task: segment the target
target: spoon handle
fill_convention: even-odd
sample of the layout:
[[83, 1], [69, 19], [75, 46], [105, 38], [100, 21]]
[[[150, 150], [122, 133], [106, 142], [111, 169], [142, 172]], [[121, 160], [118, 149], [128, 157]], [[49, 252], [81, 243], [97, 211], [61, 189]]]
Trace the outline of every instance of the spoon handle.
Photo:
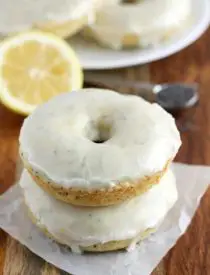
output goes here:
[[141, 97], [142, 97], [148, 101], [153, 102], [155, 101], [156, 97], [155, 93], [153, 91], [155, 85], [149, 83], [143, 82], [139, 82], [130, 80], [126, 80], [117, 78], [110, 76], [101, 76], [95, 75], [89, 76], [91, 75], [85, 75], [85, 83], [92, 86], [101, 87], [111, 89], [125, 93], [127, 93], [129, 88], [129, 93], [137, 95]]

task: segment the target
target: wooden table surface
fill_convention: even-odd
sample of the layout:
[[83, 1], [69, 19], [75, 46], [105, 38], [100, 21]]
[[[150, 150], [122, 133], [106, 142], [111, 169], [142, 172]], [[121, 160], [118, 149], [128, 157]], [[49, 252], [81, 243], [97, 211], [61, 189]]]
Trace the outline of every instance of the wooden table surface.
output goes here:
[[[176, 159], [178, 161], [190, 164], [202, 164], [210, 165], [210, 28], [196, 43], [181, 52], [161, 61], [155, 62], [149, 65], [112, 71], [113, 73], [120, 74], [129, 79], [137, 79], [150, 80], [154, 82], [174, 82], [179, 81], [188, 82], [197, 81], [200, 85], [200, 102], [198, 107], [191, 114], [191, 119], [189, 123], [186, 123], [186, 119], [180, 118], [177, 123], [184, 123], [187, 128], [182, 134], [183, 145]], [[186, 233], [170, 251], [153, 273], [153, 275], [210, 275], [210, 189], [204, 197], [192, 223]], [[48, 275], [67, 274], [58, 270], [51, 265], [46, 263], [27, 249], [11, 238], [7, 234], [0, 230], [0, 275]], [[17, 158], [18, 144], [18, 137], [23, 118], [9, 111], [0, 105], [0, 194], [7, 190], [14, 182]]]

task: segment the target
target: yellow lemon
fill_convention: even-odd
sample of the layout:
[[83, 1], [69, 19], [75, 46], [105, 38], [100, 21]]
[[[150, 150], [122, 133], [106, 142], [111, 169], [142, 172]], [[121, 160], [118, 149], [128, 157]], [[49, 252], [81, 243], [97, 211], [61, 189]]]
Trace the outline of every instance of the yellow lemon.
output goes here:
[[67, 92], [81, 88], [83, 84], [83, 73], [78, 59], [71, 47], [63, 40], [54, 35], [46, 33], [32, 31], [32, 32], [23, 33], [7, 39], [1, 43], [0, 48], [0, 100], [5, 105], [16, 112], [27, 115], [31, 113], [38, 105], [63, 92]]

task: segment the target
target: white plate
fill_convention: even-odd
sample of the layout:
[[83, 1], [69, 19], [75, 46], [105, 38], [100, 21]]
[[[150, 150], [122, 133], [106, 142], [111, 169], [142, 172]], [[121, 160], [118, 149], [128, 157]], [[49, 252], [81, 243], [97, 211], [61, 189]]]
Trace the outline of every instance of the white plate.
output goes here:
[[154, 48], [130, 50], [117, 51], [101, 47], [93, 43], [85, 41], [82, 37], [77, 37], [73, 38], [70, 42], [73, 47], [77, 53], [84, 69], [108, 69], [124, 67], [140, 64], [144, 64], [150, 62], [164, 58], [177, 52], [183, 49], [191, 44], [201, 36], [208, 27], [210, 22], [210, 0], [192, 0], [192, 15], [193, 21], [187, 29], [178, 36], [174, 37], [169, 41]]

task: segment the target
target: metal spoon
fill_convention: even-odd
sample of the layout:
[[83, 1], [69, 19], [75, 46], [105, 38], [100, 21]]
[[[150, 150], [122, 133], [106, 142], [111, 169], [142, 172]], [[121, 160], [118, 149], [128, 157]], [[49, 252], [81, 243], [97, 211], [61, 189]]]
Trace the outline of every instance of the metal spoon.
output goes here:
[[131, 93], [142, 97], [150, 102], [156, 102], [165, 109], [171, 112], [177, 111], [181, 111], [185, 109], [189, 109], [197, 104], [199, 100], [198, 88], [198, 84], [194, 83], [193, 84], [173, 83], [155, 84], [126, 80], [116, 77], [106, 75], [91, 73], [85, 73], [85, 83], [92, 86], [102, 87], [112, 89], [126, 93], [126, 90], [132, 89]]

